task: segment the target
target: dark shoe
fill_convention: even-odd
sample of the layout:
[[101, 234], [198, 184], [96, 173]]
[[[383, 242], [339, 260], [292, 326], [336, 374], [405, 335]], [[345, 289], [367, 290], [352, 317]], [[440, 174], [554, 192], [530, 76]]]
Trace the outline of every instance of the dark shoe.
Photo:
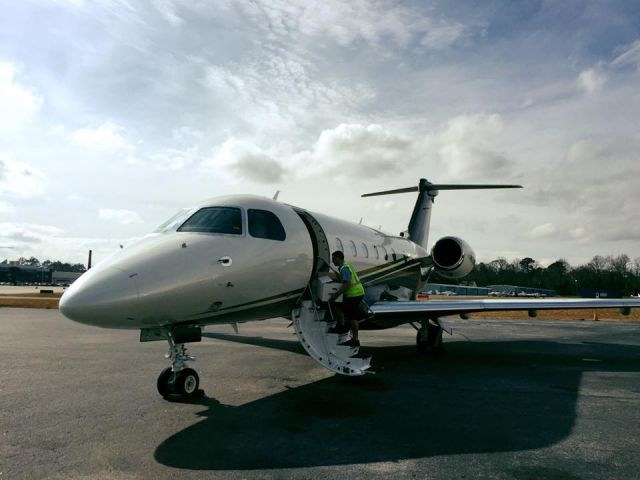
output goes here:
[[356, 340], [352, 338], [352, 339], [349, 340], [338, 345], [342, 346], [355, 347], [359, 347], [360, 345], [360, 344], [359, 340]]

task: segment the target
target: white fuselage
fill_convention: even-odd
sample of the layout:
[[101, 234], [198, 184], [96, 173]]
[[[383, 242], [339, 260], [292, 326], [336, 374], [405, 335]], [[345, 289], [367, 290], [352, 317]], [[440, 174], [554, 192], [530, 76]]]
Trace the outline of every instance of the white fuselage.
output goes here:
[[[420, 276], [420, 261], [428, 256], [427, 251], [405, 238], [389, 236], [369, 227], [316, 214], [262, 197], [240, 195], [212, 199], [184, 212], [169, 225], [108, 257], [80, 277], [61, 298], [60, 307], [64, 315], [79, 322], [110, 328], [142, 328], [183, 323], [200, 324], [240, 322], [288, 315], [319, 271], [325, 271], [331, 250], [343, 250], [346, 259], [358, 273], [366, 289], [368, 301], [378, 301], [385, 293], [400, 299], [408, 299], [416, 294]], [[200, 210], [213, 207], [228, 207], [240, 212], [242, 225], [233, 233], [216, 233], [181, 231], [181, 225]], [[277, 217], [285, 233], [284, 238], [257, 227], [249, 218], [257, 212], [269, 212]]]

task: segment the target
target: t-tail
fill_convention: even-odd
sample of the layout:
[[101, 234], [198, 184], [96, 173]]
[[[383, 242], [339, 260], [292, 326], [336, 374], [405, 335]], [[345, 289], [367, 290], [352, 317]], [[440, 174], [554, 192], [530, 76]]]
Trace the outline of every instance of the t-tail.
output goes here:
[[[434, 184], [425, 179], [420, 179], [419, 186], [369, 193], [362, 195], [364, 197], [414, 192], [419, 192], [408, 227], [409, 240], [428, 250], [428, 242], [431, 212], [435, 198], [440, 190], [462, 190], [489, 189], [522, 188], [522, 185], [498, 184]], [[458, 278], [467, 274], [473, 267], [475, 260], [473, 252], [464, 240], [453, 237], [446, 237], [436, 242], [431, 253], [432, 260], [439, 272], [452, 278]]]
[[415, 243], [427, 249], [431, 212], [435, 198], [440, 190], [463, 190], [488, 189], [522, 188], [522, 185], [498, 184], [434, 184], [423, 178], [420, 181], [418, 186], [363, 194], [362, 197], [385, 195], [413, 192], [419, 192], [408, 227], [409, 238]]

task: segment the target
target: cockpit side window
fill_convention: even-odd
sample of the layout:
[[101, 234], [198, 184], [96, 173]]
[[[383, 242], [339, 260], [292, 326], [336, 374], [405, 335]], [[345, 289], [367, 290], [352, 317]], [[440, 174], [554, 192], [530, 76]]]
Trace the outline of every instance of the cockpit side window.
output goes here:
[[276, 215], [270, 211], [257, 209], [248, 209], [248, 224], [249, 234], [253, 237], [280, 241], [284, 241], [286, 238], [286, 233], [282, 224]]
[[174, 215], [154, 230], [154, 233], [163, 233], [175, 229], [175, 227], [181, 224], [187, 217], [192, 208], [186, 208], [181, 210]]
[[242, 235], [242, 217], [240, 208], [230, 207], [207, 207], [199, 210], [190, 217], [177, 231], [182, 232], [216, 233]]

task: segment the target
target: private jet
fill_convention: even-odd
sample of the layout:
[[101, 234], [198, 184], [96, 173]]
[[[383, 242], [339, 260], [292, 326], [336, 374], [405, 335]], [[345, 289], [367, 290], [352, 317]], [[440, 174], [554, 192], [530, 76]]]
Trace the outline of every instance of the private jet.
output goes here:
[[332, 280], [331, 251], [340, 250], [356, 271], [366, 291], [361, 329], [386, 329], [409, 323], [417, 330], [416, 343], [420, 353], [437, 353], [442, 351], [442, 331], [452, 332], [441, 317], [490, 311], [525, 310], [532, 316], [542, 309], [570, 309], [619, 308], [625, 313], [640, 306], [640, 300], [564, 299], [492, 299], [416, 301], [416, 296], [432, 272], [451, 279], [461, 279], [473, 269], [476, 255], [464, 239], [452, 236], [440, 237], [428, 251], [429, 225], [435, 198], [441, 191], [522, 187], [518, 185], [469, 185], [435, 184], [421, 178], [417, 186], [365, 194], [369, 196], [417, 192], [417, 199], [406, 231], [397, 236], [357, 223], [345, 221], [271, 199], [249, 195], [235, 195], [212, 199], [182, 210], [138, 242], [119, 250], [90, 269], [68, 288], [60, 300], [60, 310], [68, 319], [98, 327], [140, 330], [140, 341], [168, 341], [170, 366], [162, 371], [157, 380], [157, 389], [164, 398], [191, 397], [199, 391], [199, 375], [188, 363], [194, 359], [187, 353], [186, 344], [201, 341], [203, 328], [208, 325], [229, 324], [237, 331], [237, 323], [281, 317], [290, 319], [296, 335], [308, 354], [321, 365], [339, 374], [354, 376], [371, 372], [371, 358], [358, 355], [358, 348], [342, 345], [351, 334], [329, 333], [335, 324], [329, 296], [340, 286]]

